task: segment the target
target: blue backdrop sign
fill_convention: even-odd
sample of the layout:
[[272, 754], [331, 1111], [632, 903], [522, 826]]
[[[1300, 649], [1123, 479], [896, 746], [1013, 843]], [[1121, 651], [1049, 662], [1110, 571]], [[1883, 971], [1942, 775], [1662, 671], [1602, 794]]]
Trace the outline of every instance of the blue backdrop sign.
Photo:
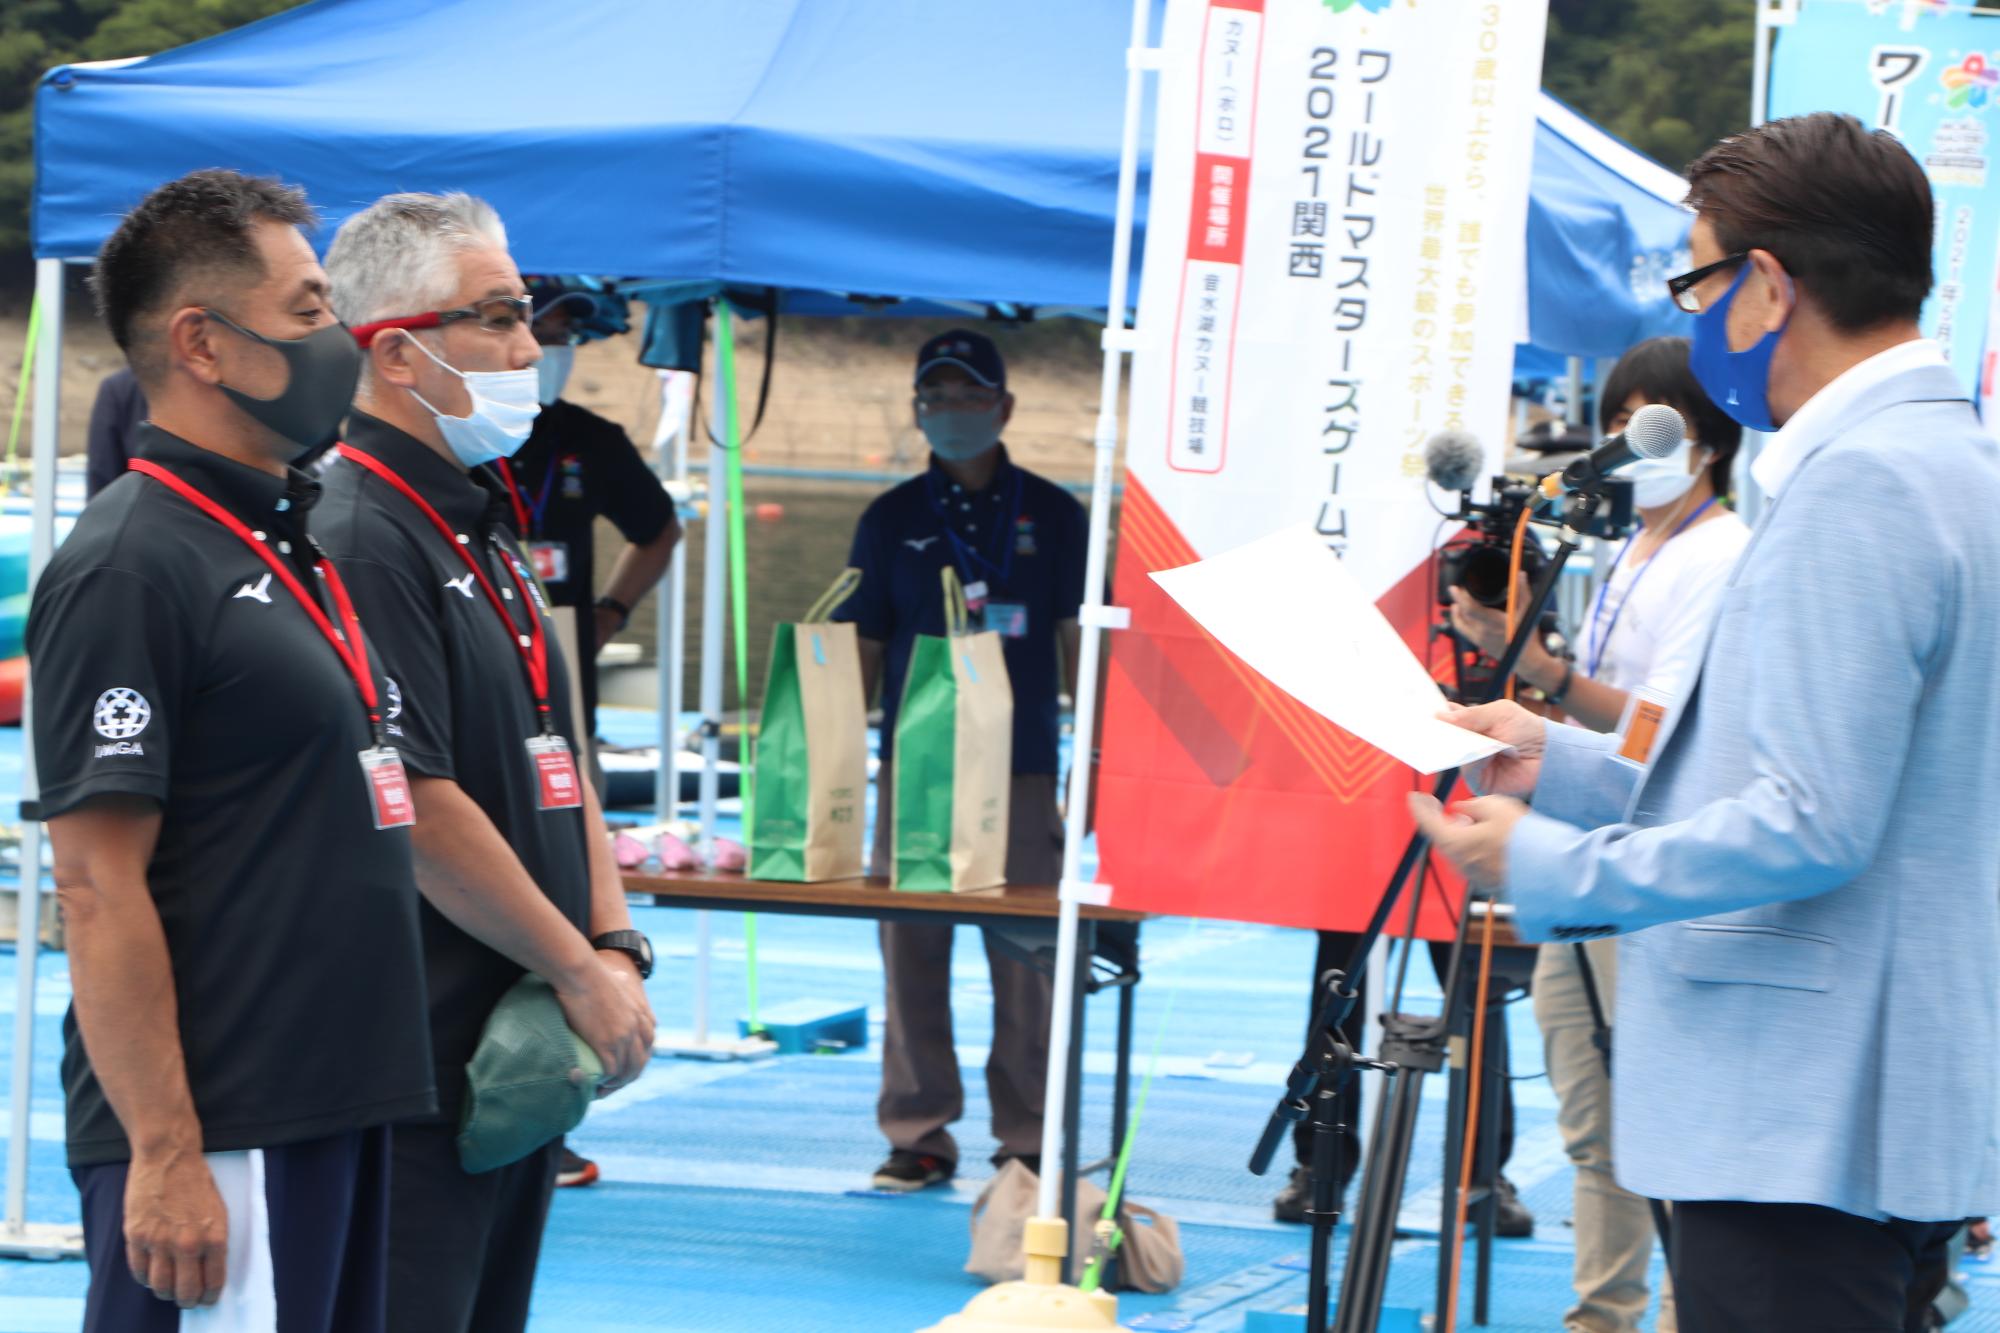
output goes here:
[[1989, 342], [2000, 234], [2000, 174], [1993, 157], [2000, 140], [2000, 5], [1988, 0], [1802, 0], [1790, 22], [1777, 21], [1766, 112], [1769, 119], [1823, 110], [1844, 112], [1896, 134], [1924, 167], [1936, 195], [1935, 288], [1922, 316], [1925, 332], [1939, 341], [1970, 390], [1979, 385]]

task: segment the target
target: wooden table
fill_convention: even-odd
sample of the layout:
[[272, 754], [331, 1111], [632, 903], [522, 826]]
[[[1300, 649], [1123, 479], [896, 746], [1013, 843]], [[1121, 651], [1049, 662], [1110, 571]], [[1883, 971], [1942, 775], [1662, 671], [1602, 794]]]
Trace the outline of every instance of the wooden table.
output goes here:
[[[748, 879], [745, 875], [716, 872], [672, 872], [656, 875], [625, 874], [625, 890], [664, 907], [941, 924], [968, 924], [993, 929], [1005, 948], [1053, 976], [1059, 898], [1055, 886], [1020, 886], [955, 893], [894, 892], [885, 879], [856, 879], [809, 884]], [[1137, 928], [1145, 913], [1080, 903], [1074, 984], [1076, 997], [1065, 1056], [1068, 1069], [1067, 1092], [1063, 1109], [1063, 1210], [1074, 1237], [1077, 1233], [1075, 1183], [1080, 1175], [1107, 1168], [1125, 1138], [1129, 1109], [1134, 991], [1139, 980]], [[1110, 1152], [1104, 1160], [1079, 1165], [1079, 1131], [1086, 996], [1104, 989], [1117, 989], [1119, 1001]], [[1068, 1257], [1064, 1260], [1064, 1281], [1072, 1280]]]

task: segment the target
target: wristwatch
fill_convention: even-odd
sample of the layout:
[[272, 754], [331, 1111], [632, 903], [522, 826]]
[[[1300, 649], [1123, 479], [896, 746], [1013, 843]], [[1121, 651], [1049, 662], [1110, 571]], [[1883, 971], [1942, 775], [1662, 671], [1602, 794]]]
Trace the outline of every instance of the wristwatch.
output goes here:
[[1565, 668], [1561, 680], [1553, 690], [1544, 692], [1544, 700], [1551, 705], [1561, 705], [1574, 681], [1574, 660], [1565, 660]]
[[591, 941], [593, 948], [600, 950], [615, 950], [626, 954], [632, 958], [642, 979], [649, 979], [654, 969], [654, 954], [648, 936], [636, 930], [627, 929], [607, 932], [596, 937]]
[[633, 608], [608, 595], [597, 597], [594, 605], [595, 609], [615, 611], [619, 618], [619, 628], [621, 632], [629, 623]]

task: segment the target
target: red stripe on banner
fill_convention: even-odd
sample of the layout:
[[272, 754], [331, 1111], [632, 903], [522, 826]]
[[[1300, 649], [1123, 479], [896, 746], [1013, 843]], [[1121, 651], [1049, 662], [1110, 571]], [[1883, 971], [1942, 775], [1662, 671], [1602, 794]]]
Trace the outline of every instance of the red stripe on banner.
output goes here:
[[1262, 14], [1265, 10], [1265, 0], [1211, 0], [1211, 8], [1242, 10]]
[[[1102, 873], [1119, 907], [1321, 929], [1357, 929], [1365, 923], [1412, 829], [1404, 798], [1419, 783], [1411, 771], [1283, 694], [1201, 631], [1147, 576], [1200, 558], [1142, 484], [1128, 476], [1115, 579], [1116, 601], [1132, 610], [1132, 629], [1113, 636], [1098, 814]], [[1435, 595], [1426, 561], [1378, 603], [1415, 650], [1423, 653]], [[1449, 938], [1452, 920], [1434, 890], [1419, 915], [1419, 933], [1428, 938]], [[1444, 883], [1454, 904], [1463, 889], [1454, 877]]]
[[1238, 265], [1242, 264], [1251, 164], [1248, 158], [1199, 152], [1196, 156], [1187, 255], [1189, 259]]

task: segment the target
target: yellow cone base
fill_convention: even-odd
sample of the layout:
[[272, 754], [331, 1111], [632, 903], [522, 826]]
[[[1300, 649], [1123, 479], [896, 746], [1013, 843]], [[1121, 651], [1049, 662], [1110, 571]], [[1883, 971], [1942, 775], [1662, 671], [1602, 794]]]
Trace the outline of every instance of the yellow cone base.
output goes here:
[[1026, 1279], [993, 1286], [973, 1299], [962, 1312], [948, 1317], [923, 1333], [997, 1333], [1025, 1329], [1076, 1330], [1117, 1330], [1116, 1297], [1103, 1290], [1087, 1293], [1059, 1282], [1062, 1259], [1067, 1252], [1067, 1224], [1063, 1219], [1031, 1218], [1025, 1223]]

